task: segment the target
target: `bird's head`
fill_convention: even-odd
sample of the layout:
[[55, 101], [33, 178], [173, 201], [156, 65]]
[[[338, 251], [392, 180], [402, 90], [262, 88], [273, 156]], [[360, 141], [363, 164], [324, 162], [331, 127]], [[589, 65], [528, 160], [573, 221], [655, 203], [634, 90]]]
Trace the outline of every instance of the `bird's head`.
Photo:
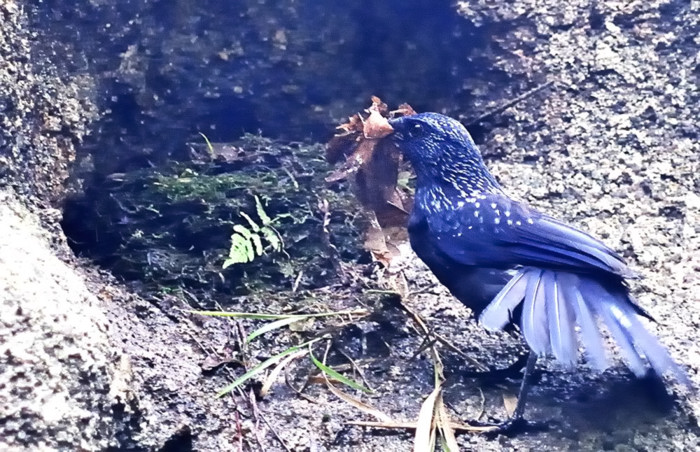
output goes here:
[[414, 115], [400, 117], [389, 121], [394, 132], [389, 136], [411, 163], [418, 177], [418, 185], [438, 184], [452, 186], [463, 192], [472, 193], [486, 191], [498, 185], [488, 171], [479, 152], [467, 130], [459, 121], [439, 113], [422, 113]]

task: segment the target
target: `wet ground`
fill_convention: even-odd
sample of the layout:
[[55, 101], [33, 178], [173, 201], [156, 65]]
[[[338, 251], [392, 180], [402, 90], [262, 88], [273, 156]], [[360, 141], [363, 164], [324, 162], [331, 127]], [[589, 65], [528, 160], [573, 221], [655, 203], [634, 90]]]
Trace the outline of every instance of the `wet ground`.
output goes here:
[[[361, 428], [348, 423], [372, 418], [333, 395], [322, 383], [309, 384], [302, 397], [280, 380], [266, 397], [251, 404], [248, 392], [215, 400], [214, 393], [246, 369], [327, 327], [334, 337], [336, 365], [355, 359], [374, 395], [356, 395], [396, 420], [416, 420], [421, 403], [433, 389], [433, 361], [421, 347], [424, 340], [394, 294], [397, 273], [404, 272], [409, 294], [400, 301], [423, 317], [429, 326], [469, 358], [439, 346], [446, 369], [445, 401], [454, 419], [498, 420], [505, 416], [504, 399], [517, 391], [518, 381], [486, 384], [461, 377], [474, 363], [502, 368], [523, 350], [513, 337], [485, 333], [408, 250], [385, 271], [362, 248], [362, 234], [368, 223], [346, 184], [326, 185], [322, 146], [338, 121], [368, 105], [369, 94], [458, 117], [469, 127], [494, 173], [514, 196], [603, 238], [646, 277], [632, 287], [640, 302], [658, 320], [657, 333], [697, 386], [700, 349], [694, 342], [700, 319], [697, 303], [700, 290], [700, 154], [696, 113], [698, 103], [697, 8], [686, 2], [516, 2], [500, 5], [480, 1], [440, 7], [431, 2], [358, 2], [352, 7], [305, 1], [280, 6], [277, 2], [163, 1], [131, 0], [122, 2], [80, 2], [70, 9], [55, 1], [30, 9], [24, 27], [38, 32], [30, 47], [38, 72], [49, 69], [72, 88], [54, 88], [64, 99], [81, 98], [84, 105], [63, 100], [58, 111], [69, 118], [46, 132], [63, 149], [75, 149], [60, 225], [78, 259], [70, 257], [63, 241], [52, 239], [64, 262], [46, 258], [47, 264], [84, 282], [68, 286], [98, 312], [100, 332], [85, 332], [81, 344], [107, 356], [92, 374], [96, 393], [109, 392], [109, 398], [85, 404], [99, 407], [99, 428], [82, 438], [87, 449], [142, 450], [410, 450], [413, 436], [409, 430]], [[680, 387], [637, 380], [620, 364], [599, 375], [582, 366], [571, 373], [542, 362], [528, 406], [527, 418], [548, 424], [548, 431], [492, 437], [467, 433], [457, 437], [463, 450], [697, 450], [699, 402]], [[275, 313], [365, 308], [372, 316], [343, 326], [330, 321], [266, 334], [246, 349], [240, 346], [240, 327], [248, 332], [260, 323], [203, 318], [182, 311], [220, 306], [236, 311]], [[286, 245], [287, 255], [267, 255], [249, 264], [222, 270], [233, 226], [241, 223], [241, 211], [255, 217], [255, 196], [262, 198]], [[45, 240], [21, 207], [5, 212], [18, 218], [0, 244], [11, 255], [22, 240]], [[314, 368], [304, 359], [289, 366], [288, 379], [297, 388]], [[29, 448], [56, 430], [37, 428], [14, 444]], [[76, 445], [82, 435], [67, 428], [61, 447]], [[42, 263], [49, 246], [36, 248], [26, 262]], [[6, 431], [17, 436], [15, 417], [8, 417]], [[87, 138], [74, 133], [77, 124], [92, 131]], [[200, 131], [216, 144], [211, 155]], [[19, 14], [4, 5], [6, 19]], [[79, 377], [60, 373], [67, 383]], [[37, 415], [35, 426], [50, 421]], [[3, 140], [17, 144], [16, 133]]]

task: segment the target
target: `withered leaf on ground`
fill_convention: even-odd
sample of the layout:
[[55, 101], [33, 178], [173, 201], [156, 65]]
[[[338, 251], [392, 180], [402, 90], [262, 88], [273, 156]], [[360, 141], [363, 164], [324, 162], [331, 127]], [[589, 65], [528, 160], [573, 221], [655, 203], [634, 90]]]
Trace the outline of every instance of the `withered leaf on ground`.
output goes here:
[[374, 96], [370, 107], [363, 113], [358, 113], [350, 117], [347, 123], [338, 126], [339, 133], [335, 135], [327, 145], [326, 158], [331, 163], [343, 162], [340, 167], [325, 179], [330, 183], [350, 178], [354, 179], [354, 191], [361, 204], [376, 214], [376, 223], [366, 235], [365, 247], [376, 259], [387, 264], [391, 261], [393, 244], [378, 235], [386, 228], [405, 227], [413, 201], [411, 196], [397, 187], [399, 169], [402, 162], [401, 153], [388, 137], [393, 131], [387, 119], [416, 113], [408, 104], [402, 104], [396, 111], [389, 111], [388, 107], [378, 97]]

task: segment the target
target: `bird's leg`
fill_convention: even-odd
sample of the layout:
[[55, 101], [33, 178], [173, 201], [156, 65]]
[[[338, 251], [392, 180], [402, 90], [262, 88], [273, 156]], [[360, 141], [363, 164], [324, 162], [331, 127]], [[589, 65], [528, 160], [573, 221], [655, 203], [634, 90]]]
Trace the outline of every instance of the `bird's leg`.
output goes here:
[[461, 373], [461, 377], [466, 378], [471, 378], [487, 382], [499, 382], [508, 379], [517, 379], [522, 378], [523, 373], [522, 372], [526, 365], [529, 357], [529, 353], [522, 353], [515, 362], [504, 368], [500, 368], [483, 371], [470, 371]]
[[512, 424], [516, 422], [522, 421], [528, 394], [530, 388], [529, 379], [535, 369], [537, 358], [536, 352], [530, 351], [528, 356], [519, 391], [515, 410], [512, 415], [504, 424]]
[[506, 420], [500, 423], [495, 424], [487, 423], [477, 423], [479, 426], [494, 427], [486, 433], [493, 434], [497, 434], [512, 433], [517, 430], [523, 429], [527, 430], [527, 427], [533, 427], [537, 430], [543, 428], [543, 426], [534, 425], [530, 425], [523, 417], [528, 394], [530, 387], [529, 378], [532, 374], [535, 368], [537, 357], [536, 353], [530, 351], [525, 367], [518, 395], [516, 407], [511, 416]]

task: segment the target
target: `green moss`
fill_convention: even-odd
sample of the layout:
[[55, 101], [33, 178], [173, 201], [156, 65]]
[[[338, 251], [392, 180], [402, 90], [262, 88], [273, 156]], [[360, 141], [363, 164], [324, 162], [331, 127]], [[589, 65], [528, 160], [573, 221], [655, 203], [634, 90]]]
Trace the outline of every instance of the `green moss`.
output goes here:
[[[210, 299], [213, 288], [218, 297], [290, 289], [299, 276], [299, 289], [326, 286], [336, 278], [334, 260], [340, 254], [345, 261], [362, 256], [360, 239], [364, 218], [347, 186], [332, 191], [323, 180], [330, 171], [324, 160], [322, 146], [284, 145], [249, 134], [242, 141], [226, 146], [236, 151], [230, 160], [212, 160], [196, 162], [173, 162], [163, 167], [137, 171], [112, 179], [97, 196], [96, 210], [85, 217], [86, 236], [94, 235], [91, 231], [100, 231], [92, 251], [94, 257], [123, 277], [144, 281], [154, 294], [164, 295], [163, 287], [184, 289], [194, 296]], [[266, 214], [271, 218], [284, 243], [284, 253], [262, 253], [250, 262], [237, 264], [223, 270], [222, 265], [228, 255], [235, 224], [247, 226], [246, 215], [257, 220], [256, 196], [260, 199]], [[335, 249], [329, 248], [323, 229], [323, 215], [317, 206], [322, 199], [328, 200], [331, 210], [330, 239]]]
[[242, 195], [253, 192], [270, 193], [281, 192], [280, 186], [287, 182], [277, 178], [277, 174], [273, 172], [235, 173], [215, 174], [217, 175], [200, 174], [186, 167], [182, 174], [168, 176], [160, 174], [150, 187], [155, 193], [163, 195], [173, 202], [193, 200], [204, 200], [210, 202], [236, 199], [233, 195]]

